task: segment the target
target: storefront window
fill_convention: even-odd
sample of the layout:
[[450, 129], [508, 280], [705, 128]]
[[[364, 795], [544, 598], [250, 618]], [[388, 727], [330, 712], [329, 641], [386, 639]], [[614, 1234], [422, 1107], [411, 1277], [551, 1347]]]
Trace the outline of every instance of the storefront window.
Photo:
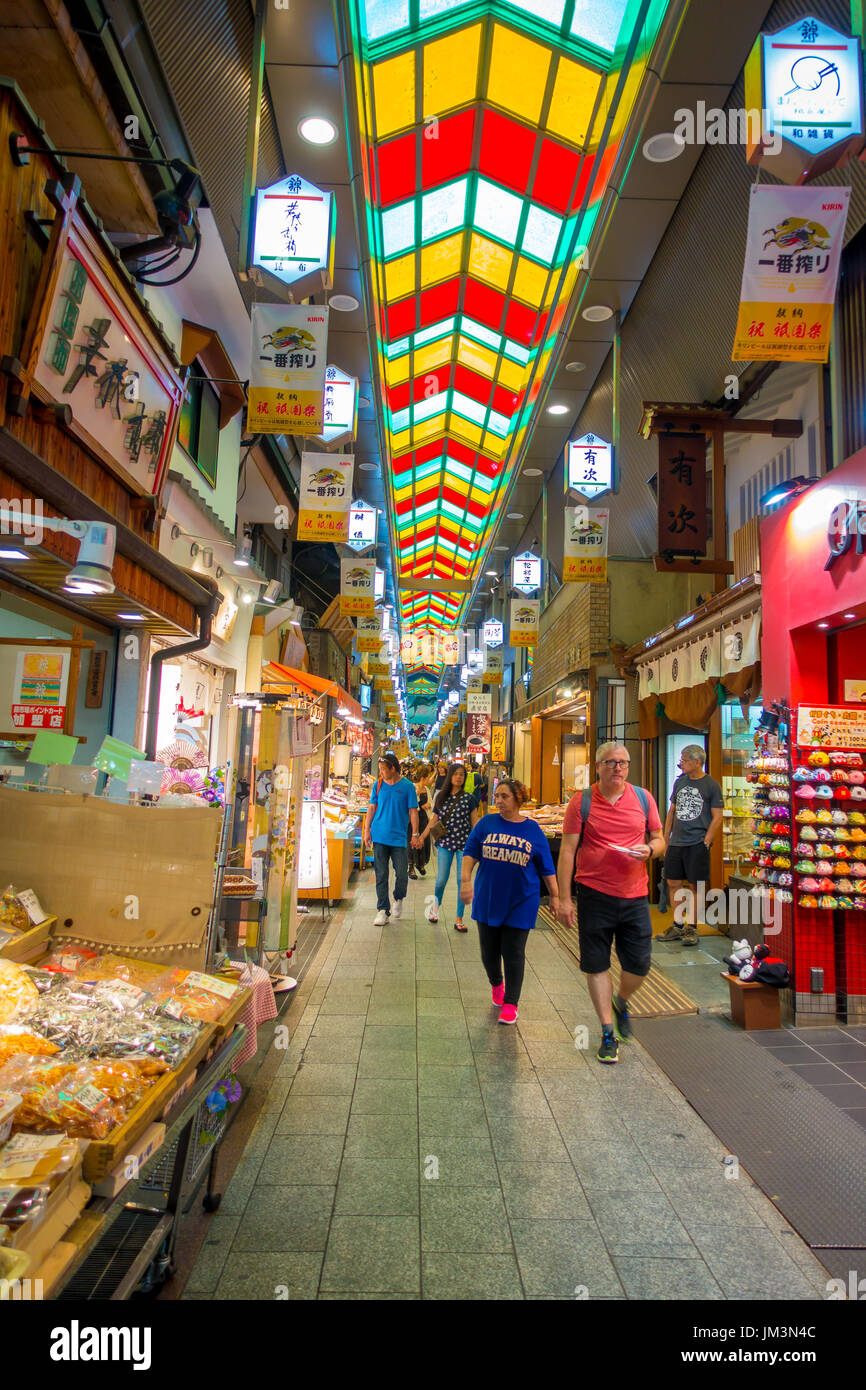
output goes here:
[[734, 876], [751, 880], [753, 876], [753, 867], [749, 859], [753, 837], [751, 817], [752, 789], [746, 778], [746, 762], [754, 751], [754, 732], [763, 707], [759, 704], [749, 706], [747, 719], [743, 718], [739, 701], [721, 705], [722, 735], [722, 786], [724, 801], [723, 846], [724, 883]]

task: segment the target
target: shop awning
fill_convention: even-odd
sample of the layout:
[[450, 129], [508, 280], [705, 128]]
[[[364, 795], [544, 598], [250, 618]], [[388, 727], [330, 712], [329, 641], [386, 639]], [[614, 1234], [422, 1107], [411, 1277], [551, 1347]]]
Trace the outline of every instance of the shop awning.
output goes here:
[[315, 698], [323, 694], [334, 698], [355, 718], [363, 721], [365, 716], [361, 705], [355, 700], [335, 681], [272, 662], [263, 666], [262, 677], [263, 685], [293, 685]]

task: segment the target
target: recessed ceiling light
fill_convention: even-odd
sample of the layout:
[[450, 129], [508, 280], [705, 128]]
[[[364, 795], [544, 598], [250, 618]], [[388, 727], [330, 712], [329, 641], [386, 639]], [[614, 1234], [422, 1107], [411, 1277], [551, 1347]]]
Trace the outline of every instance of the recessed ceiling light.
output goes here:
[[341, 312], [351, 312], [360, 308], [360, 302], [356, 297], [346, 294], [336, 294], [330, 296], [328, 303], [329, 307]]
[[316, 145], [326, 145], [331, 143], [336, 139], [337, 131], [336, 126], [329, 120], [316, 117], [310, 117], [302, 120], [299, 124], [298, 129], [301, 136], [307, 141]]
[[580, 372], [586, 369], [586, 364], [578, 361], [573, 361], [565, 364], [565, 370], [574, 373]]
[[819, 622], [817, 625], [819, 629], [826, 629], [831, 625], [827, 622]]
[[369, 462], [363, 462], [359, 464], [359, 469], [365, 471], [377, 471], [377, 466], [375, 463], [367, 461]]
[[858, 615], [852, 612], [850, 612], [843, 614], [843, 618], [847, 620], [855, 619]]
[[586, 320], [592, 322], [600, 322], [608, 319], [613, 316], [614, 311], [611, 307], [604, 305], [595, 305], [588, 307], [582, 311], [582, 317]]
[[0, 559], [13, 560], [25, 560], [30, 557], [24, 552], [17, 549], [0, 549]]
[[548, 406], [547, 413], [554, 415], [562, 415], [568, 413], [568, 406], [561, 404], [555, 404]]
[[144, 621], [144, 615], [140, 613], [118, 613], [116, 617], [129, 621]]
[[542, 470], [537, 468], [523, 468], [523, 476], [528, 477], [542, 476]]
[[679, 157], [685, 147], [685, 142], [673, 132], [661, 132], [647, 139], [643, 146], [643, 155], [649, 162], [660, 163], [672, 161]]
[[524, 514], [515, 512], [507, 513], [507, 519], [517, 520], [524, 519]]

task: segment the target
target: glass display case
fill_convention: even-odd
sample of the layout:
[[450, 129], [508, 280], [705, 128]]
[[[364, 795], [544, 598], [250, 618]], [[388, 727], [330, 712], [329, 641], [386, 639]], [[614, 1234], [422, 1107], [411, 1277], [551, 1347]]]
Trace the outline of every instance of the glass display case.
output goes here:
[[724, 801], [723, 822], [723, 866], [725, 887], [731, 876], [751, 880], [754, 876], [754, 867], [750, 859], [753, 838], [751, 818], [752, 814], [752, 789], [746, 778], [746, 763], [755, 750], [754, 732], [763, 707], [759, 704], [751, 705], [748, 711], [748, 719], [744, 719], [738, 700], [721, 706], [722, 733], [722, 788]]

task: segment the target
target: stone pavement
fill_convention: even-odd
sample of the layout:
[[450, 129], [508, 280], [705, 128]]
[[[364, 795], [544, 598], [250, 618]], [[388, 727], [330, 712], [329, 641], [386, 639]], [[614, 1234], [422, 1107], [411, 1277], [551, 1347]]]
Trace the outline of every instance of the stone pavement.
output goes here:
[[[473, 927], [464, 937], [453, 930], [453, 878], [438, 926], [426, 922], [422, 909], [433, 878], [410, 882], [403, 920], [376, 929], [372, 873], [364, 873], [337, 917], [338, 931], [182, 1297], [200, 1299], [663, 1299], [812, 1300], [824, 1297], [828, 1274], [780, 1214], [744, 1174], [727, 1179], [722, 1145], [636, 1042], [620, 1048], [620, 1063], [608, 1068], [595, 1061], [599, 1031], [579, 969], [547, 931], [532, 932], [518, 1027], [498, 1026]], [[574, 1029], [588, 1029], [588, 1047], [576, 1047]]]

